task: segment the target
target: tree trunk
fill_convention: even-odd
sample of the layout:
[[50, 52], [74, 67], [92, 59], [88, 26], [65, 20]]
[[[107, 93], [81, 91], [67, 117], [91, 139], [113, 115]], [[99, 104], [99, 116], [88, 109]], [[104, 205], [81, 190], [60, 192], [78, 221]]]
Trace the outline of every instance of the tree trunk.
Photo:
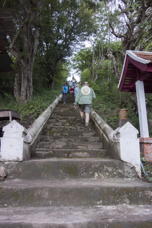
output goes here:
[[[16, 100], [22, 103], [26, 103], [27, 102], [32, 98], [33, 90], [33, 67], [38, 46], [39, 42], [39, 29], [37, 25], [37, 24], [39, 20], [39, 11], [35, 11], [33, 14], [32, 5], [27, 5], [25, 12], [24, 18], [20, 32], [18, 35], [13, 51], [15, 52], [16, 60], [17, 61], [16, 66], [17, 71], [16, 72], [16, 76], [14, 84], [14, 93]], [[29, 2], [29, 4], [40, 4], [37, 2]], [[36, 21], [36, 25], [35, 27], [35, 23]]]
[[18, 71], [15, 76], [14, 87], [14, 95], [16, 99], [17, 102], [20, 102], [20, 94], [21, 88], [20, 90], [21, 85], [20, 80], [20, 74]]
[[[25, 27], [24, 32], [24, 37], [22, 37], [23, 41], [24, 44], [22, 53], [19, 53], [18, 58], [18, 62], [20, 62], [21, 63], [16, 65], [18, 65], [17, 70], [14, 87], [14, 93], [16, 100], [22, 103], [25, 103], [31, 99], [33, 92], [33, 67], [36, 53], [38, 45], [38, 33], [36, 34], [34, 38], [33, 35], [29, 33], [29, 29]], [[20, 59], [20, 56], [24, 56], [22, 57]]]
[[32, 72], [33, 70], [31, 64], [27, 64], [29, 65], [25, 66], [23, 70], [22, 69], [21, 78], [22, 78], [21, 83], [21, 87], [20, 102], [25, 103], [31, 99], [33, 91], [32, 76]]

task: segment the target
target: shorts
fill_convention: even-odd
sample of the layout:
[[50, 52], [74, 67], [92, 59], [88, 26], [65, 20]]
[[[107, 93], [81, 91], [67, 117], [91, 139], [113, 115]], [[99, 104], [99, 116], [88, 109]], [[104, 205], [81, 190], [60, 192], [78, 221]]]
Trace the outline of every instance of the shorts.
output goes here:
[[92, 105], [90, 104], [79, 104], [80, 111], [88, 113], [90, 113], [92, 109]]

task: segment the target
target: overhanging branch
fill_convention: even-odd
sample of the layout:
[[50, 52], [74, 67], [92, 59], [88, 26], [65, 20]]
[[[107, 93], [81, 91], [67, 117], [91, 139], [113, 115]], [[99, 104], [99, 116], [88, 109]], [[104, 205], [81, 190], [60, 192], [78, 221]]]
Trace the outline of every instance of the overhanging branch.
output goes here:
[[112, 34], [118, 38], [123, 38], [126, 37], [122, 34], [118, 33], [117, 34], [113, 27], [111, 23], [109, 21], [109, 25], [111, 29]]

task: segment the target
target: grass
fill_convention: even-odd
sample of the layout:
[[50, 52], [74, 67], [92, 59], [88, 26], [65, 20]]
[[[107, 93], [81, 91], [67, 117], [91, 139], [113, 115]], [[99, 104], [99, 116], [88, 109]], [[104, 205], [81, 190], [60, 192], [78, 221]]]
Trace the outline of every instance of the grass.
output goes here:
[[40, 115], [53, 101], [60, 93], [60, 91], [56, 90], [44, 90], [39, 94], [35, 95], [32, 100], [25, 104], [21, 104], [17, 103], [13, 97], [7, 94], [5, 94], [5, 98], [2, 99], [1, 97], [0, 102], [0, 109], [8, 109], [16, 111], [20, 115], [21, 119], [21, 123], [26, 127], [32, 123], [32, 121]]
[[118, 127], [119, 123], [119, 104], [115, 102], [112, 102], [111, 99], [105, 99], [105, 97], [97, 94], [97, 96], [93, 103], [93, 107], [96, 112], [97, 110], [97, 112], [105, 121], [106, 122], [114, 129], [116, 129]]

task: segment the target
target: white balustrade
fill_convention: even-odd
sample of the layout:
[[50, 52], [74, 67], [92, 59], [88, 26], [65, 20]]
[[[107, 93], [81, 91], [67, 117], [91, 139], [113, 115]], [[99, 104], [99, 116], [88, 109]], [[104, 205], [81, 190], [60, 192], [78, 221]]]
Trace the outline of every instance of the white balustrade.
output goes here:
[[3, 127], [4, 136], [1, 138], [1, 143], [0, 160], [3, 161], [22, 161], [24, 158], [23, 148], [24, 142], [23, 133], [24, 131], [24, 127], [15, 120], [13, 120], [7, 125]]
[[30, 151], [30, 147], [31, 147], [38, 137], [45, 124], [49, 118], [53, 111], [56, 106], [62, 98], [62, 94], [60, 94], [54, 101], [51, 105], [49, 105], [47, 109], [33, 122], [32, 126], [28, 129], [26, 129], [20, 124], [15, 120], [12, 121], [7, 125], [3, 127], [3, 131], [4, 133], [2, 139], [1, 137], [0, 160], [3, 161], [21, 161], [25, 160], [30, 159], [31, 155]]
[[120, 159], [133, 165], [135, 168], [139, 176], [141, 176], [141, 168], [140, 153], [139, 138], [137, 137], [138, 135], [138, 130], [129, 122], [128, 122], [121, 127], [115, 130], [114, 134], [114, 138], [118, 140], [116, 141], [119, 142], [119, 147]]
[[112, 129], [94, 110], [91, 114], [91, 117], [95, 124], [104, 142], [109, 154], [113, 157], [117, 159], [119, 159], [130, 164], [135, 167], [137, 173], [140, 178], [141, 176], [141, 169], [140, 154], [140, 150], [138, 134], [138, 130], [129, 122], [128, 122], [121, 127], [120, 127], [115, 130]]

